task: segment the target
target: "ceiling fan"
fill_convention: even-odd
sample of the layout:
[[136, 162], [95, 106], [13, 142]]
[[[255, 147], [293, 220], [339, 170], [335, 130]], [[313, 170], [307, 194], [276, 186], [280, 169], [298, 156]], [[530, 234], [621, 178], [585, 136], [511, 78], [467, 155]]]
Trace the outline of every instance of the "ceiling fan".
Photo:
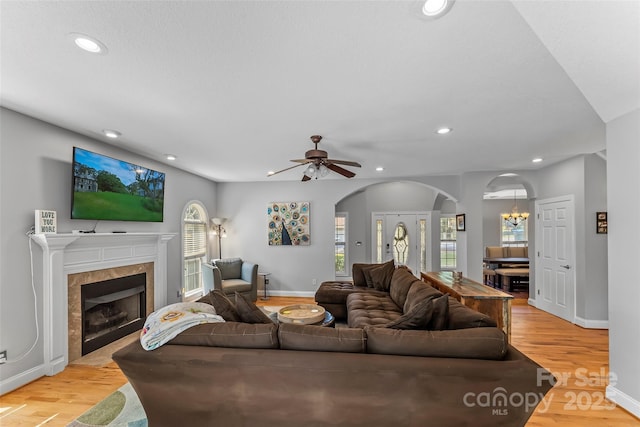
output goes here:
[[304, 159], [294, 159], [290, 161], [298, 163], [298, 164], [267, 175], [270, 176], [304, 165], [308, 165], [302, 177], [303, 182], [316, 178], [326, 176], [331, 171], [335, 172], [345, 177], [351, 178], [357, 175], [353, 172], [338, 166], [338, 164], [343, 165], [357, 167], [362, 167], [359, 163], [352, 161], [329, 159], [326, 151], [318, 149], [318, 144], [322, 140], [322, 136], [313, 134], [310, 138], [315, 147], [314, 149], [306, 151]]

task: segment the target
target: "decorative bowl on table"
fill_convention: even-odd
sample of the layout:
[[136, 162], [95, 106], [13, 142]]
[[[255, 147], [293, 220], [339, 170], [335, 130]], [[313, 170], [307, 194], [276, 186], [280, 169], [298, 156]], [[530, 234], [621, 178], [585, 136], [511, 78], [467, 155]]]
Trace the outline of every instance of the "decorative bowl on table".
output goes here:
[[297, 304], [284, 307], [278, 310], [277, 317], [279, 322], [286, 323], [291, 323], [308, 325], [322, 322], [325, 317], [325, 309], [321, 306], [313, 304]]

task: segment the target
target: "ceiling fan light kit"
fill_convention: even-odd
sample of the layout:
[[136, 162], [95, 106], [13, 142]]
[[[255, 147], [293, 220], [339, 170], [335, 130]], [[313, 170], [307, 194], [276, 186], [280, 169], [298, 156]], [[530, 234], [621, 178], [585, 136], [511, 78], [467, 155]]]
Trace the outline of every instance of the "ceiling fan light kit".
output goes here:
[[314, 135], [310, 137], [312, 142], [316, 148], [306, 151], [304, 159], [293, 159], [291, 161], [299, 164], [274, 172], [269, 172], [267, 176], [271, 176], [299, 166], [307, 165], [303, 173], [302, 180], [304, 182], [311, 180], [313, 178], [317, 179], [327, 176], [332, 171], [341, 175], [347, 178], [355, 177], [355, 173], [340, 166], [338, 164], [355, 167], [362, 167], [358, 162], [343, 160], [329, 159], [326, 151], [318, 149], [318, 144], [322, 140], [322, 136], [318, 135]]

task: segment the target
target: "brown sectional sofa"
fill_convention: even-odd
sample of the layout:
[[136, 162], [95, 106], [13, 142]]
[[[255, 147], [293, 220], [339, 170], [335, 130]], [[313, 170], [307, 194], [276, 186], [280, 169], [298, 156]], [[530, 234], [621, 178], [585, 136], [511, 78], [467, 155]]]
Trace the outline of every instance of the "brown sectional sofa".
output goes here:
[[[198, 325], [183, 332], [167, 344], [153, 351], [144, 351], [137, 341], [114, 353], [113, 357], [138, 394], [147, 414], [150, 426], [297, 426], [523, 426], [551, 385], [547, 380], [541, 381], [543, 369], [507, 343], [503, 332], [490, 325], [491, 321], [431, 289], [405, 271], [394, 270], [395, 288], [391, 283], [388, 291], [355, 289], [343, 298], [349, 327], [330, 328], [290, 324], [228, 322]], [[429, 321], [420, 326], [437, 326], [440, 330], [417, 329], [396, 329], [421, 321], [415, 312], [428, 313]]]

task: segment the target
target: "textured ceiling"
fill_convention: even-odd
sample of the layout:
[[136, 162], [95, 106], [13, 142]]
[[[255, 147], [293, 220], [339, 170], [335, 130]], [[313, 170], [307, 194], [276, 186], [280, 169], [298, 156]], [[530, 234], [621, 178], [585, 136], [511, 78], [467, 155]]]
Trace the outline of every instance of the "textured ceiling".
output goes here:
[[[640, 106], [640, 70], [639, 1], [582, 1], [528, 2], [458, 0], [447, 16], [434, 20], [423, 19], [417, 1], [116, 1], [53, 2], [37, 1], [1, 1], [0, 102], [6, 107], [166, 163], [165, 152], [179, 156], [172, 165], [218, 181], [300, 180], [302, 167], [267, 178], [267, 171], [285, 168], [311, 148], [310, 135], [324, 135], [320, 148], [328, 151], [331, 158], [360, 161], [356, 179], [384, 176], [400, 178], [419, 175], [537, 168], [582, 153], [605, 150], [604, 123]], [[72, 32], [86, 33], [102, 41], [110, 49], [107, 55], [94, 55], [78, 50], [67, 35]], [[101, 129], [117, 129], [123, 136], [114, 142], [101, 135]], [[451, 126], [455, 131], [443, 137], [434, 133], [439, 126]], [[546, 161], [533, 165], [530, 160], [538, 155]]]

